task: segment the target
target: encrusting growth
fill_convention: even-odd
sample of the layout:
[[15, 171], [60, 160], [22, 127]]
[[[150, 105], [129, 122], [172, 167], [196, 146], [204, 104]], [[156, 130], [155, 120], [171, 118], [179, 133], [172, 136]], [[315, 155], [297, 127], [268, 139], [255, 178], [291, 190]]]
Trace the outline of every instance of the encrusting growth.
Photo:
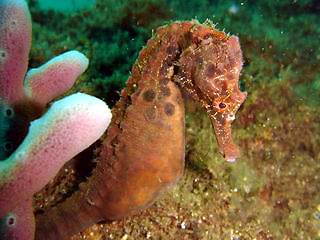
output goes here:
[[31, 43], [31, 21], [27, 3], [23, 0], [0, 0], [0, 122], [1, 126], [0, 143], [1, 151], [0, 158], [0, 238], [6, 240], [20, 239], [25, 240], [30, 240], [34, 239], [35, 224], [32, 206], [32, 200], [33, 194], [45, 186], [56, 174], [63, 164], [96, 141], [103, 133], [111, 121], [111, 112], [104, 102], [94, 97], [81, 93], [74, 94], [64, 98], [52, 104], [48, 111], [44, 114], [46, 105], [56, 97], [61, 95], [71, 88], [78, 76], [85, 71], [88, 65], [88, 59], [82, 54], [76, 51], [71, 51], [58, 56], [41, 67], [36, 69], [32, 69], [26, 74], [28, 63], [28, 55]]
[[233, 143], [231, 133], [231, 124], [235, 118], [235, 114], [246, 97], [246, 93], [240, 92], [238, 83], [243, 61], [238, 38], [219, 31], [209, 24], [201, 24], [195, 21], [176, 22], [159, 28], [153, 38], [149, 40], [145, 48], [140, 52], [139, 57], [132, 69], [132, 75], [128, 80], [126, 88], [121, 92], [121, 97], [113, 109], [113, 118], [104, 140], [98, 151], [97, 165], [88, 180], [80, 184], [80, 190], [75, 192], [71, 197], [51, 208], [46, 209], [37, 215], [36, 239], [65, 239], [91, 225], [102, 220], [119, 219], [136, 213], [151, 205], [163, 191], [177, 182], [183, 172], [185, 152], [184, 104], [180, 89], [185, 89], [195, 101], [200, 102], [209, 116], [214, 127], [220, 151], [228, 162], [235, 161], [239, 156], [238, 147]]

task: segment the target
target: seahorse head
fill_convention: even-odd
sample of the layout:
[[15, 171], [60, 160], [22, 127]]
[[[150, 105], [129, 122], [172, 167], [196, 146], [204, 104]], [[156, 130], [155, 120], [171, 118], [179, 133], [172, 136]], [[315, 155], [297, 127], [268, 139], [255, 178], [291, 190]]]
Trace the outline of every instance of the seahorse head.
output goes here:
[[184, 51], [181, 56], [181, 70], [184, 74], [189, 73], [185, 85], [193, 97], [201, 103], [208, 113], [215, 130], [215, 132], [220, 151], [228, 161], [235, 161], [239, 154], [239, 148], [232, 142], [231, 128], [231, 124], [235, 119], [235, 115], [239, 108], [246, 98], [247, 92], [241, 92], [239, 88], [239, 78], [243, 63], [239, 40], [236, 36], [228, 36], [222, 32], [219, 32], [213, 29], [209, 31], [201, 32], [201, 27], [192, 34], [197, 36], [193, 38], [193, 44]]

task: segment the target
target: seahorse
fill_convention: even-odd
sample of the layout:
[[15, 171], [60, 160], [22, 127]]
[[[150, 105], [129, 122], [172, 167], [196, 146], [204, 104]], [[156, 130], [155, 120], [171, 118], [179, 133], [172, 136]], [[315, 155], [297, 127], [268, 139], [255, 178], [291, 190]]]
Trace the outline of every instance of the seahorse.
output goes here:
[[201, 24], [196, 21], [176, 22], [160, 27], [139, 54], [138, 58], [134, 65], [126, 86], [122, 91], [120, 99], [112, 110], [113, 118], [98, 152], [97, 159], [97, 164], [91, 175], [71, 197], [37, 215], [36, 239], [65, 239], [93, 224], [101, 221], [120, 219], [137, 213], [154, 203], [160, 194], [176, 183], [183, 173], [185, 154], [185, 116], [184, 103], [181, 90], [185, 89], [195, 101], [199, 102], [208, 114], [214, 128], [219, 149], [227, 161], [235, 161], [239, 156], [239, 150], [232, 140], [231, 125], [240, 106], [246, 98], [247, 94], [239, 89], [239, 78], [242, 65], [242, 54], [238, 38], [217, 30], [212, 24], [207, 23]]

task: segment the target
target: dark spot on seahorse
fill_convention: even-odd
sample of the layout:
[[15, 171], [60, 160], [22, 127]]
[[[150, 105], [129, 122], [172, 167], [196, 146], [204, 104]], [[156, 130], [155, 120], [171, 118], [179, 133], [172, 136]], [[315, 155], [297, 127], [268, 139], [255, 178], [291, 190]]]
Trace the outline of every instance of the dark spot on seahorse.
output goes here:
[[214, 76], [217, 71], [216, 70], [216, 66], [215, 68], [214, 64], [210, 63], [212, 64], [208, 64], [206, 70], [206, 76], [210, 78], [213, 77], [214, 77]]
[[175, 110], [175, 108], [173, 104], [171, 103], [166, 103], [164, 107], [164, 111], [167, 116], [172, 116], [174, 114]]
[[152, 102], [154, 99], [156, 95], [154, 91], [151, 89], [148, 90], [143, 93], [143, 99], [148, 102]]
[[161, 86], [160, 89], [161, 96], [166, 97], [170, 96], [171, 95], [170, 88], [166, 86]]
[[170, 81], [169, 78], [161, 78], [159, 81], [161, 85], [167, 85], [169, 82]]
[[145, 111], [145, 116], [147, 120], [151, 121], [156, 119], [156, 108], [154, 108], [153, 106], [149, 108]]

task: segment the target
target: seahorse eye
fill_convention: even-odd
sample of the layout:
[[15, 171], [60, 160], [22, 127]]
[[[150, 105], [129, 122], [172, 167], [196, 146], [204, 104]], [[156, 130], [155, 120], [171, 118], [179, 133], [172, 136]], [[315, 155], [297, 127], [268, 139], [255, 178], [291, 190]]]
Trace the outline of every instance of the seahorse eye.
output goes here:
[[219, 103], [219, 108], [222, 109], [226, 108], [226, 104], [222, 102]]

